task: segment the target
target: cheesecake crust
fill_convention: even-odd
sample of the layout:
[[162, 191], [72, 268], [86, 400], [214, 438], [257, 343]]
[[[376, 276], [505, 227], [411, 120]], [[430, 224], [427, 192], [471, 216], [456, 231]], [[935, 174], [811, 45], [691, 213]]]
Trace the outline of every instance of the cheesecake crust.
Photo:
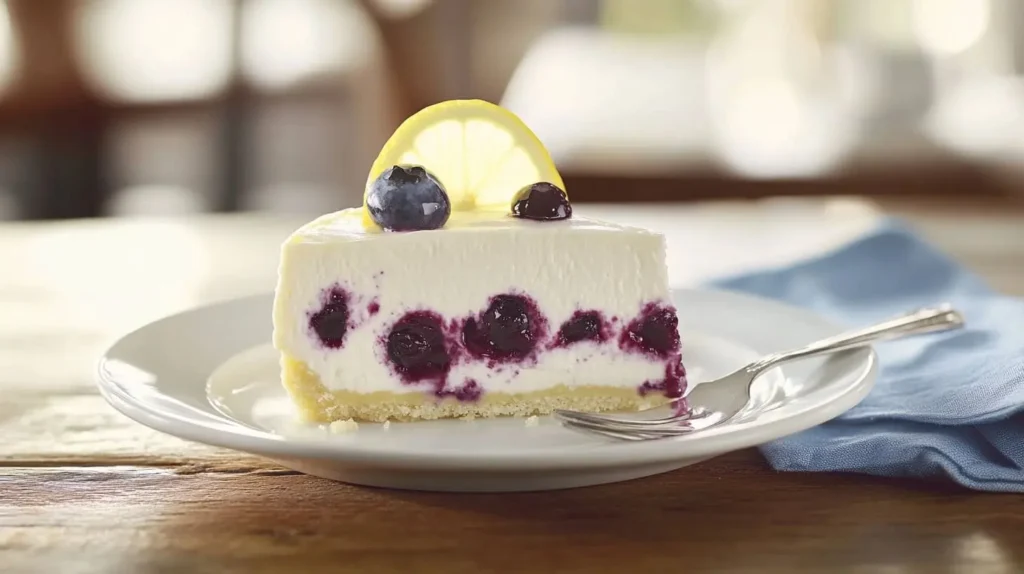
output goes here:
[[331, 391], [323, 385], [318, 375], [310, 370], [303, 362], [283, 354], [281, 360], [283, 384], [298, 409], [300, 417], [306, 422], [323, 423], [348, 420], [372, 422], [428, 420], [448, 418], [489, 418], [510, 416], [521, 417], [550, 414], [553, 410], [564, 409], [591, 412], [630, 411], [666, 403], [670, 400], [656, 395], [641, 396], [634, 388], [598, 386], [557, 386], [546, 390], [523, 393], [485, 392], [478, 401], [460, 401], [454, 398], [439, 398], [427, 392], [417, 391], [398, 393], [383, 391], [368, 393], [358, 393], [350, 391]]

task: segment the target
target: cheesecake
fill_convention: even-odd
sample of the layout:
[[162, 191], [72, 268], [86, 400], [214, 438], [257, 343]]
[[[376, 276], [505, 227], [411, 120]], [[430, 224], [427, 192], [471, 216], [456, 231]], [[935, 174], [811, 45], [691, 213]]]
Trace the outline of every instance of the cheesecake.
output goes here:
[[[282, 246], [273, 312], [273, 344], [280, 354], [283, 384], [303, 419], [320, 423], [541, 415], [560, 408], [593, 412], [634, 410], [681, 397], [686, 385], [677, 320], [668, 289], [664, 237], [650, 231], [573, 215], [564, 184], [521, 124], [511, 121], [507, 111], [482, 102], [453, 102], [446, 114], [425, 123], [429, 126], [463, 125], [463, 133], [481, 137], [488, 129], [508, 133], [507, 139], [491, 134], [484, 142], [504, 147], [503, 153], [486, 153], [465, 143], [446, 158], [433, 146], [445, 146], [443, 138], [422, 136], [424, 125], [415, 126], [413, 135], [393, 136], [369, 177], [363, 206], [321, 216], [295, 231]], [[505, 164], [485, 169], [464, 166], [475, 159]]]

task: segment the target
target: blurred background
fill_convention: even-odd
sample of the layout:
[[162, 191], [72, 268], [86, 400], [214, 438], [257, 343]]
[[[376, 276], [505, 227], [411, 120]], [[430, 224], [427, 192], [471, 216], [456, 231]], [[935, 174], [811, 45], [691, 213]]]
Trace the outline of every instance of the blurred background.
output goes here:
[[428, 104], [449, 98], [476, 97], [502, 104], [523, 117], [549, 147], [576, 201], [674, 201], [783, 195], [913, 196], [971, 201], [992, 197], [1024, 199], [1024, 33], [1024, 1], [1001, 0], [0, 0], [0, 220], [248, 211], [317, 213], [359, 204], [366, 173], [379, 148], [403, 118]]

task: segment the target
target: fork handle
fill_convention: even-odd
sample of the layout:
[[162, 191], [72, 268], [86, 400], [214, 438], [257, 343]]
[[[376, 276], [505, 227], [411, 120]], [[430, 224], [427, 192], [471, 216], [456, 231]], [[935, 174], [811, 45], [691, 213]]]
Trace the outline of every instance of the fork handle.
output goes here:
[[948, 330], [958, 328], [964, 325], [964, 319], [962, 315], [947, 304], [937, 307], [921, 309], [877, 324], [824, 339], [800, 348], [767, 356], [747, 367], [748, 371], [760, 372], [785, 362], [862, 347], [878, 341], [914, 335]]

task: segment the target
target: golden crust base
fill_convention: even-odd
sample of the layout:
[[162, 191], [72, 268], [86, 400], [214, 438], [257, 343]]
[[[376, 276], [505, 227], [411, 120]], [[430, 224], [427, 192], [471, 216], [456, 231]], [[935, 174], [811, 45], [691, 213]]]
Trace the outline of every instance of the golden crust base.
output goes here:
[[546, 390], [519, 394], [501, 393], [485, 393], [479, 401], [471, 403], [450, 398], [438, 399], [424, 392], [395, 393], [389, 392], [359, 393], [348, 391], [330, 391], [321, 382], [318, 376], [309, 370], [304, 363], [287, 356], [282, 356], [282, 377], [284, 385], [304, 420], [321, 423], [352, 419], [359, 421], [383, 422], [388, 420], [405, 421], [450, 418], [486, 418], [506, 416], [525, 416], [550, 414], [554, 409], [566, 409], [590, 412], [627, 411], [664, 403], [668, 400], [661, 396], [640, 397], [633, 388], [590, 386], [574, 387], [558, 386]]

